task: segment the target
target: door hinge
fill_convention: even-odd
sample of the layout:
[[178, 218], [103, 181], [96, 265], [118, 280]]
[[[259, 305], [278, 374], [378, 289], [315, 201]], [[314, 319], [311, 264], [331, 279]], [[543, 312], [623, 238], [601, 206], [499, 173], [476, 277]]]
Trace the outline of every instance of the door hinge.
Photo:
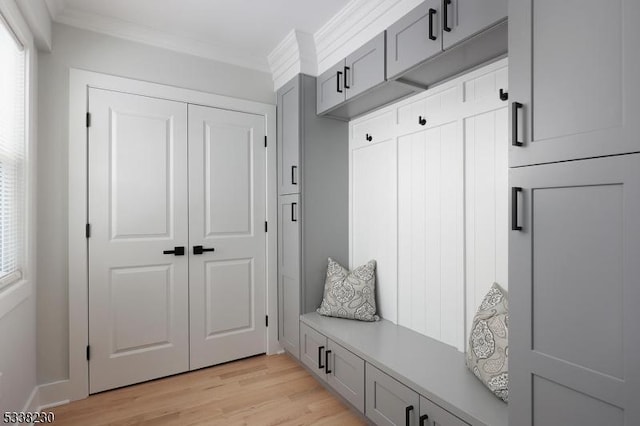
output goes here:
[[268, 232], [268, 223], [269, 222], [265, 221], [265, 232]]
[[269, 325], [269, 317], [267, 314], [265, 317], [265, 324], [267, 328]]
[[86, 115], [86, 128], [91, 127], [91, 113], [87, 112]]
[[87, 223], [85, 228], [85, 232], [86, 238], [90, 238], [91, 234], [91, 225], [88, 223]]
[[267, 147], [267, 136], [265, 136], [264, 139], [264, 146]]
[[87, 345], [86, 348], [86, 358], [89, 362], [91, 353], [90, 350], [90, 345]]

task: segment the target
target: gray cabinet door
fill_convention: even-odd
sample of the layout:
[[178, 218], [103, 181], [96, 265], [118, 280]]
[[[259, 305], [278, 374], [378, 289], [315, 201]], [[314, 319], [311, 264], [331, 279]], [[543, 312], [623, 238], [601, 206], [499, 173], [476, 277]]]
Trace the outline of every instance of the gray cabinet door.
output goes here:
[[351, 54], [346, 59], [346, 65], [344, 69], [344, 85], [346, 89], [346, 99], [350, 99], [373, 87], [377, 86], [385, 81], [385, 32], [382, 32], [364, 45]]
[[420, 426], [468, 426], [470, 425], [424, 397], [420, 396]]
[[317, 114], [320, 114], [345, 101], [346, 97], [346, 93], [344, 76], [345, 68], [345, 61], [343, 60], [327, 70], [319, 76], [318, 75], [316, 84], [317, 90]]
[[327, 370], [326, 364], [328, 360], [327, 349], [327, 338], [323, 335], [312, 328], [303, 323], [300, 323], [300, 360], [314, 373], [321, 379], [325, 381], [327, 380], [326, 370]]
[[277, 97], [278, 112], [277, 117], [277, 142], [279, 194], [282, 195], [287, 194], [300, 193], [300, 178], [302, 175], [300, 168], [300, 152], [301, 136], [300, 121], [301, 109], [300, 101], [301, 97], [300, 76], [298, 76], [278, 90]]
[[278, 273], [278, 296], [279, 300], [278, 321], [279, 340], [284, 349], [299, 359], [299, 321], [301, 301], [300, 287], [301, 273], [300, 222], [299, 218], [300, 206], [299, 202], [300, 196], [295, 194], [279, 197], [278, 258], [279, 262]]
[[515, 110], [517, 120], [512, 120], [511, 131], [518, 130], [517, 139], [512, 137], [512, 143], [521, 142], [522, 146], [510, 146], [510, 166], [517, 166], [640, 151], [640, 102], [640, 85], [638, 78], [640, 63], [640, 24], [640, 3], [636, 0], [584, 0], [579, 2], [548, 0], [511, 0], [509, 4], [509, 59], [510, 103], [517, 102], [523, 106]]
[[442, 11], [443, 47], [445, 50], [507, 18], [508, 12], [508, 0], [443, 0]]
[[387, 78], [392, 78], [442, 51], [441, 10], [441, 0], [429, 0], [422, 3], [387, 29]]
[[362, 413], [364, 413], [365, 405], [364, 397], [365, 393], [365, 361], [329, 339], [328, 342], [329, 359], [327, 379], [332, 388], [341, 395]]
[[418, 426], [419, 401], [419, 396], [416, 392], [397, 381], [385, 373], [367, 363], [366, 366], [366, 403], [365, 412], [366, 416], [376, 424], [380, 426]]
[[542, 425], [593, 425], [628, 426], [640, 424], [640, 376], [638, 372], [638, 355], [640, 351], [640, 261], [640, 154], [627, 155], [517, 168], [510, 170], [510, 183], [516, 192], [512, 193], [512, 226], [523, 229], [510, 231], [509, 248], [509, 302], [510, 306], [509, 423], [521, 426]]

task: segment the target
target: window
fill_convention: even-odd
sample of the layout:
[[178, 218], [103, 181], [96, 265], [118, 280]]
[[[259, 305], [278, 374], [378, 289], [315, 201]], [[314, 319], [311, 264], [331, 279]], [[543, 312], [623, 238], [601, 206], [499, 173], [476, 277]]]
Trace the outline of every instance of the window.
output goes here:
[[25, 53], [22, 46], [4, 21], [0, 18], [0, 289], [22, 278], [24, 236], [25, 206], [25, 154], [25, 71]]

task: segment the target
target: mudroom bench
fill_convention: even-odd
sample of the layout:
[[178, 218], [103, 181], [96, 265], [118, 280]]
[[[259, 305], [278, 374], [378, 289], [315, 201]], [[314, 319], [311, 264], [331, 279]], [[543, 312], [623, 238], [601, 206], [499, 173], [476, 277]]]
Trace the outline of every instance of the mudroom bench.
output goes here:
[[312, 372], [374, 423], [378, 425], [436, 426], [508, 426], [507, 405], [497, 398], [475, 378], [465, 365], [464, 354], [450, 346], [385, 320], [372, 323], [325, 317], [315, 313], [301, 315], [300, 332], [300, 359]]

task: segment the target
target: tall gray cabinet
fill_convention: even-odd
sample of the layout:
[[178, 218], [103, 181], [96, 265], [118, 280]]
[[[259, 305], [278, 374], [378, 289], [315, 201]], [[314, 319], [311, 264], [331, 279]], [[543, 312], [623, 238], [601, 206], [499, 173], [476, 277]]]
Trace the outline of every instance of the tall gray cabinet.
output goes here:
[[322, 299], [328, 256], [345, 265], [348, 260], [348, 122], [316, 116], [316, 78], [300, 74], [278, 90], [277, 97], [278, 116], [277, 125], [279, 201], [278, 218], [278, 301], [279, 305], [278, 332], [280, 342], [285, 350], [299, 359], [299, 318], [301, 314], [313, 311], [319, 306]]
[[640, 94], [640, 49], [636, 46], [640, 37], [640, 2], [632, 0], [561, 2], [550, 0], [509, 0], [509, 68], [511, 112], [510, 184], [511, 188], [511, 224], [509, 258], [510, 328], [510, 425], [640, 425], [640, 357], [640, 174], [640, 108], [635, 100]]

